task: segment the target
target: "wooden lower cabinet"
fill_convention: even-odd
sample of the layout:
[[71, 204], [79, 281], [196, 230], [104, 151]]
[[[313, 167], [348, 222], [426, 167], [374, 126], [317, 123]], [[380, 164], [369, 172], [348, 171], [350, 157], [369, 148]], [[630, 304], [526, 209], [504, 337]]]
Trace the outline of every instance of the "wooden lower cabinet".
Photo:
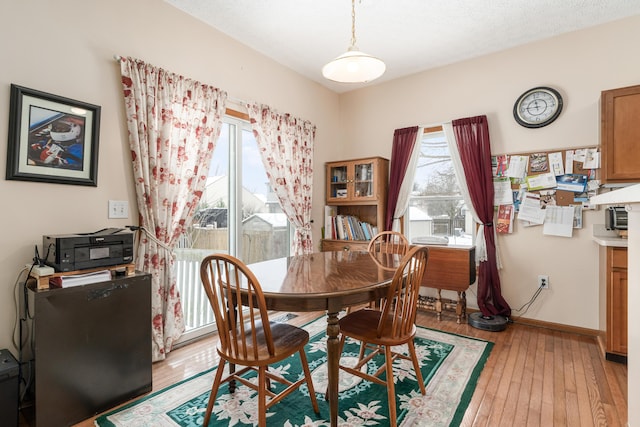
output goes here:
[[628, 278], [627, 273], [627, 248], [621, 247], [607, 247], [607, 275], [606, 298], [606, 358], [610, 360], [626, 362], [628, 326], [627, 319], [628, 308], [627, 301]]
[[367, 251], [368, 247], [369, 241], [353, 241], [337, 240], [323, 239], [321, 242], [321, 251]]

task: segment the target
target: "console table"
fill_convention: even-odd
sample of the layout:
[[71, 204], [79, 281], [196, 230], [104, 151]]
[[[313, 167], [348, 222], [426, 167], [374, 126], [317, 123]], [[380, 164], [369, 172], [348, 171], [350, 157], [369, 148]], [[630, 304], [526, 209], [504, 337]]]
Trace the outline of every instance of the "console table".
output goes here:
[[[420, 296], [418, 304], [420, 308], [435, 311], [439, 321], [443, 310], [455, 311], [457, 316], [457, 323], [461, 323], [466, 317], [466, 291], [470, 285], [474, 283], [476, 279], [475, 256], [475, 247], [431, 245], [425, 245], [429, 248], [427, 266], [422, 286], [437, 289], [437, 297]], [[446, 299], [441, 297], [441, 290], [457, 291], [457, 300]]]

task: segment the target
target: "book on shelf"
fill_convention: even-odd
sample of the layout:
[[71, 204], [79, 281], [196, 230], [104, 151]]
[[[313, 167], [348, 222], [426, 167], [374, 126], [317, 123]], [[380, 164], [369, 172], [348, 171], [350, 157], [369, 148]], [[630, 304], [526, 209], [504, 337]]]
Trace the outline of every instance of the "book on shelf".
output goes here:
[[324, 216], [325, 238], [330, 239], [335, 239], [335, 231], [334, 218], [337, 213], [337, 210], [335, 206], [331, 206], [325, 205], [324, 210], [325, 218]]
[[333, 218], [335, 218], [335, 232], [336, 230], [337, 239], [341, 240], [345, 239], [342, 215], [337, 215]]
[[363, 231], [364, 236], [364, 240], [371, 240], [371, 236], [369, 230], [369, 224], [364, 222], [360, 222], [360, 225]]
[[375, 234], [373, 231], [374, 227], [370, 224], [362, 221], [357, 217], [352, 215], [330, 214], [335, 212], [335, 210], [331, 210], [330, 207], [325, 207], [325, 230], [324, 235], [326, 239], [366, 241], [371, 239]]
[[346, 231], [347, 237], [348, 235], [348, 240], [356, 240], [354, 237], [352, 228], [350, 224], [350, 216], [345, 216], [344, 219], [344, 226]]

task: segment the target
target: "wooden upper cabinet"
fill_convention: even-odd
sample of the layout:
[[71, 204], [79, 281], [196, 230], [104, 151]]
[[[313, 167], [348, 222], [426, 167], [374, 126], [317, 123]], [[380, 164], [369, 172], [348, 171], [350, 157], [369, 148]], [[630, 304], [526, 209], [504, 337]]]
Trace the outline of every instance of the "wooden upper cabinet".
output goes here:
[[[326, 163], [326, 205], [335, 206], [335, 214], [354, 216], [359, 220], [367, 223], [383, 232], [386, 212], [389, 171], [389, 160], [381, 157], [366, 158], [331, 162]], [[339, 240], [326, 238], [321, 241], [321, 251], [357, 250], [366, 251], [369, 240]]]
[[640, 182], [640, 85], [604, 91], [601, 94], [601, 147], [602, 157], [601, 178], [603, 183], [607, 184]]
[[330, 205], [361, 204], [377, 204], [386, 200], [389, 160], [378, 157], [326, 163], [327, 180], [326, 191], [326, 203]]

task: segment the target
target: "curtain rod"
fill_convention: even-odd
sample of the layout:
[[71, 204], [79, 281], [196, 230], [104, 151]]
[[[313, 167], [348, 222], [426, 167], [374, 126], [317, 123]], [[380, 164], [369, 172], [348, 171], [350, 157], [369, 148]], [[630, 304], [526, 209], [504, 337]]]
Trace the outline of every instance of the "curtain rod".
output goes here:
[[[240, 105], [240, 106], [245, 107], [250, 102], [241, 99], [230, 96], [227, 96], [227, 100]], [[118, 62], [121, 62], [122, 58], [121, 56], [113, 54], [113, 59]]]
[[428, 124], [420, 124], [417, 126], [424, 128], [431, 128], [441, 126], [444, 124], [451, 124], [451, 121], [447, 122], [444, 122]]

